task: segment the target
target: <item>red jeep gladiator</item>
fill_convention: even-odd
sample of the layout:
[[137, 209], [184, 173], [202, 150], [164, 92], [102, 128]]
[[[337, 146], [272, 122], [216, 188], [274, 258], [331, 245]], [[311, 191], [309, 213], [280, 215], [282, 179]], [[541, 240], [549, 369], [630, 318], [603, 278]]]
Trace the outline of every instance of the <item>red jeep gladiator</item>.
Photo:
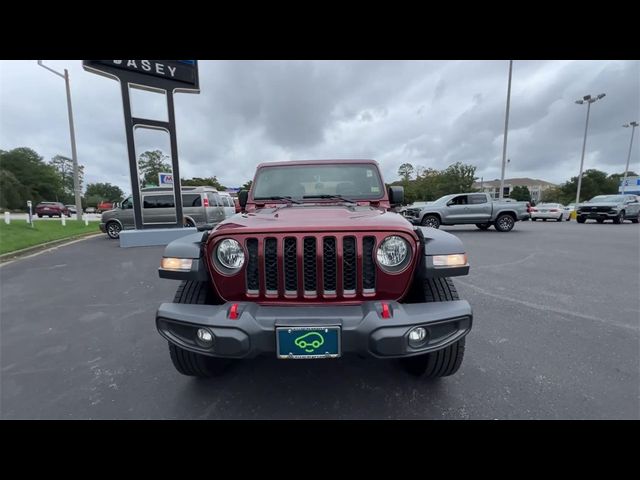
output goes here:
[[190, 234], [167, 245], [159, 271], [160, 278], [182, 280], [172, 303], [162, 303], [156, 314], [157, 331], [169, 342], [170, 358], [181, 374], [203, 377], [220, 375], [234, 359], [247, 359], [264, 353], [282, 359], [332, 359], [348, 353], [398, 360], [410, 374], [438, 378], [456, 373], [462, 363], [466, 335], [472, 327], [472, 311], [468, 302], [460, 299], [450, 277], [468, 274], [469, 268], [464, 247], [456, 236], [430, 227], [414, 226], [390, 208], [403, 202], [403, 187], [385, 188], [378, 165], [374, 160], [319, 160], [264, 163], [258, 166], [250, 192], [239, 192], [243, 212], [199, 233]]

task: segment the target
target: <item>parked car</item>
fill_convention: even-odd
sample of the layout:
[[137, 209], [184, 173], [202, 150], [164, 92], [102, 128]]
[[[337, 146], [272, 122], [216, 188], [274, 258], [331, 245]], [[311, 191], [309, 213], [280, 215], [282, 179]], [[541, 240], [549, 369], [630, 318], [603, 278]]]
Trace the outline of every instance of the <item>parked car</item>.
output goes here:
[[85, 213], [90, 214], [97, 213], [95, 207], [88, 207], [84, 209]]
[[388, 210], [403, 201], [403, 187], [392, 186], [386, 191], [377, 162], [370, 160], [339, 160], [331, 161], [290, 161], [259, 164], [250, 192], [240, 191], [240, 203], [248, 213], [223, 221], [210, 231], [192, 234], [169, 243], [161, 260], [160, 277], [182, 281], [172, 302], [161, 304], [155, 316], [158, 333], [168, 341], [171, 361], [179, 374], [206, 377], [222, 374], [230, 362], [266, 354], [282, 359], [332, 359], [349, 352], [381, 359], [397, 359], [410, 374], [430, 378], [455, 374], [463, 360], [466, 337], [472, 327], [472, 312], [468, 302], [460, 300], [450, 276], [468, 275], [467, 255], [460, 239], [446, 232], [412, 225], [401, 216]]
[[560, 222], [564, 220], [570, 221], [570, 213], [563, 204], [556, 203], [541, 203], [531, 209], [530, 213], [532, 222], [540, 219], [543, 221], [550, 219]]
[[77, 209], [75, 205], [65, 205], [67, 208], [70, 214], [75, 214], [77, 213]]
[[411, 210], [406, 217], [411, 223], [429, 227], [438, 228], [442, 225], [475, 224], [480, 230], [485, 230], [493, 225], [498, 231], [507, 232], [513, 229], [515, 222], [527, 219], [529, 215], [527, 202], [520, 202], [512, 201], [508, 202], [496, 201], [487, 193], [463, 193], [444, 196], [422, 208], [418, 214], [414, 216]]
[[64, 214], [68, 217], [72, 216], [71, 215], [67, 207], [63, 204], [59, 202], [41, 202], [36, 205], [35, 212], [39, 218], [46, 216], [50, 217], [57, 216], [61, 218]]
[[97, 205], [96, 209], [96, 213], [100, 213], [117, 208], [118, 204], [118, 202], [114, 201], [102, 201]]
[[232, 198], [230, 194], [226, 192], [220, 192], [219, 194], [222, 201], [222, 205], [224, 209], [225, 213], [225, 219], [235, 215], [236, 211], [235, 205]]
[[624, 222], [624, 220], [629, 220], [634, 223], [639, 223], [640, 219], [640, 203], [635, 195], [599, 195], [584, 203], [578, 205], [576, 218], [578, 223], [584, 223], [589, 219], [595, 219], [598, 223], [602, 223], [606, 220], [612, 220], [613, 223], [619, 224]]
[[[202, 186], [190, 187], [184, 186], [182, 190], [184, 226], [189, 228], [206, 224], [216, 224], [225, 219], [225, 212], [222, 199], [215, 188]], [[176, 212], [172, 187], [151, 187], [141, 189], [142, 213], [143, 224], [167, 224], [176, 222]], [[123, 201], [118, 208], [107, 211], [102, 214], [100, 225], [100, 229], [113, 239], [119, 238], [120, 230], [135, 228], [134, 213], [132, 196]]]

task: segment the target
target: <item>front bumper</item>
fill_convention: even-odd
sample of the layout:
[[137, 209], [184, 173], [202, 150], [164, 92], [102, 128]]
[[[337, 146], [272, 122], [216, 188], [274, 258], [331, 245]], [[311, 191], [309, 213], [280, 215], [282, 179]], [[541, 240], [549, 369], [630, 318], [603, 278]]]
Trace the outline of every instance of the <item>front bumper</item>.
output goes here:
[[584, 211], [579, 213], [578, 211], [577, 216], [587, 219], [610, 219], [612, 220], [620, 215], [618, 211], [610, 212], [612, 211]]
[[[353, 306], [264, 306], [248, 302], [238, 302], [238, 319], [228, 318], [232, 303], [220, 305], [202, 305], [162, 303], [156, 314], [156, 325], [160, 334], [169, 341], [186, 350], [217, 357], [236, 358], [250, 358], [263, 354], [276, 354], [276, 327], [297, 326], [313, 327], [338, 325], [341, 329], [341, 351], [383, 358], [408, 357], [442, 349], [464, 337], [470, 331], [472, 324], [472, 310], [467, 301], [460, 300], [447, 302], [404, 304], [388, 302], [392, 318], [382, 318], [382, 301], [372, 301]], [[411, 348], [408, 343], [408, 332], [415, 326], [426, 327], [429, 339], [421, 348]], [[196, 342], [196, 332], [199, 327], [207, 327], [214, 336], [213, 348], [204, 348]]]

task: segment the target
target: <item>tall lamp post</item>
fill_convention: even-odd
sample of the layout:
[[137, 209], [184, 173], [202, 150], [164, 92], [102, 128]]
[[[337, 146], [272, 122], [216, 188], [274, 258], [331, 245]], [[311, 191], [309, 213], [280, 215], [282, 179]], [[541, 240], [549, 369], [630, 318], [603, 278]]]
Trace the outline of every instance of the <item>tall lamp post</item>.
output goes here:
[[73, 167], [73, 180], [76, 208], [76, 217], [78, 221], [82, 221], [82, 215], [81, 194], [79, 180], [79, 171], [78, 167], [76, 146], [71, 97], [69, 78], [68, 70], [66, 68], [63, 74], [44, 65], [41, 60], [37, 60], [38, 65], [61, 77], [65, 80], [67, 100], [68, 114], [70, 133]]
[[507, 142], [510, 100], [512, 73], [513, 60], [510, 60], [509, 67], [508, 89], [507, 96], [505, 119], [504, 135], [503, 140], [502, 168], [501, 175], [500, 190], [499, 195], [499, 199], [503, 199], [504, 193], [504, 182], [506, 163], [506, 156]]
[[623, 182], [622, 183], [622, 189], [621, 193], [624, 194], [625, 192], [626, 183], [629, 167], [630, 160], [632, 149], [633, 138], [635, 129], [639, 124], [636, 120], [628, 124], [624, 124], [623, 127], [627, 128], [631, 127], [632, 131], [629, 149], [628, 156], [625, 169]]
[[586, 95], [581, 99], [574, 102], [581, 105], [585, 103], [588, 105], [587, 110], [585, 129], [583, 143], [579, 176], [578, 177], [578, 181], [576, 199], [576, 209], [580, 201], [580, 195], [584, 160], [589, 120], [590, 108], [591, 104], [605, 97], [606, 93], [602, 93], [594, 97], [590, 95]]

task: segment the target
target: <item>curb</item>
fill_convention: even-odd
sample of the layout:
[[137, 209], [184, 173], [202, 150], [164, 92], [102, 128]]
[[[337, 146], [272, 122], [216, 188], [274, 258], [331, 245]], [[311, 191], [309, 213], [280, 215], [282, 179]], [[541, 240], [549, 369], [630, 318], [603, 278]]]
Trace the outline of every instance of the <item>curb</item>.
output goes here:
[[47, 250], [48, 248], [62, 246], [68, 243], [73, 243], [73, 242], [99, 236], [104, 234], [100, 232], [96, 233], [92, 232], [52, 241], [17, 250], [0, 255], [0, 265], [26, 256], [32, 253]]

